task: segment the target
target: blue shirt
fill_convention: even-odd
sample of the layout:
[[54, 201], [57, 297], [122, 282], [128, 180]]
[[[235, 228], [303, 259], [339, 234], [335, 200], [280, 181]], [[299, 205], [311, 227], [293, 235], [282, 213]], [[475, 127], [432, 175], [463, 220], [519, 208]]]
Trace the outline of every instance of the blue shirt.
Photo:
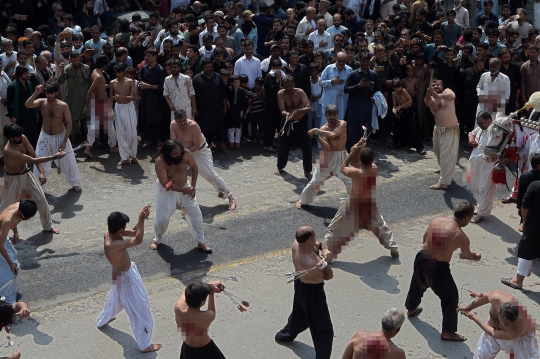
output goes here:
[[[485, 15], [485, 13], [486, 12], [482, 11], [478, 13], [475, 20], [475, 26], [479, 26], [479, 23], [481, 16]], [[489, 20], [495, 21], [498, 25], [498, 17], [493, 13], [494, 9], [492, 9], [492, 11], [489, 16], [488, 14]]]

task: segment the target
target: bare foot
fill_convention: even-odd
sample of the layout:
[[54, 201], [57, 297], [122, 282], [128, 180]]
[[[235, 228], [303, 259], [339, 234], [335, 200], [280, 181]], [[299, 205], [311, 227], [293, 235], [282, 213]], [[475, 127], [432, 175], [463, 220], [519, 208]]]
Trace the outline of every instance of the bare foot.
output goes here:
[[229, 210], [233, 210], [236, 209], [236, 202], [233, 196], [231, 194], [229, 197]]
[[396, 258], [399, 257], [399, 252], [396, 248], [396, 250], [392, 250], [391, 253], [391, 257], [392, 257]]
[[115, 319], [116, 321], [116, 317], [112, 317], [107, 323], [108, 324], [114, 321]]
[[205, 244], [199, 243], [197, 247], [200, 250], [206, 253], [211, 253], [213, 252], [212, 248], [209, 247]]
[[302, 209], [302, 205], [300, 201], [300, 200], [296, 202], [295, 207], [298, 209]]
[[42, 230], [45, 232], [49, 232], [55, 234], [59, 234], [60, 232], [61, 231], [57, 228], [53, 226], [50, 230]]
[[151, 246], [149, 247], [153, 250], [157, 250], [160, 245], [160, 243], [152, 242]]
[[138, 163], [138, 159], [134, 157], [130, 156], [130, 158], [131, 162]]
[[483, 221], [484, 219], [484, 217], [477, 215], [475, 215], [470, 221], [470, 223], [474, 223], [477, 224]]
[[149, 347], [141, 351], [143, 353], [154, 352], [159, 350], [162, 346], [162, 344], [151, 344]]
[[75, 186], [72, 188], [75, 192], [79, 193], [82, 192], [82, 188], [79, 186]]
[[110, 147], [110, 152], [113, 153], [119, 152], [119, 149], [116, 147]]
[[15, 349], [12, 354], [12, 355], [7, 358], [9, 359], [17, 359], [21, 358], [21, 353], [20, 351]]
[[311, 173], [305, 172], [304, 174], [307, 179], [311, 180], [313, 176], [312, 175]]
[[122, 166], [128, 164], [132, 163], [131, 162], [130, 160], [122, 160], [124, 161], [120, 161], [117, 165], [118, 166]]
[[225, 193], [220, 191], [218, 193], [218, 198], [225, 198]]
[[220, 146], [220, 151], [223, 152], [223, 153], [228, 155], [230, 153], [226, 146], [224, 142], [222, 142]]
[[279, 169], [277, 169], [274, 173], [274, 175], [281, 176], [283, 171]]
[[435, 190], [446, 190], [450, 187], [447, 185], [443, 185], [439, 183], [438, 183], [434, 185], [432, 185], [428, 188]]
[[87, 146], [84, 152], [84, 154], [85, 154], [87, 158], [96, 158], [96, 156], [92, 154], [91, 150], [91, 146]]

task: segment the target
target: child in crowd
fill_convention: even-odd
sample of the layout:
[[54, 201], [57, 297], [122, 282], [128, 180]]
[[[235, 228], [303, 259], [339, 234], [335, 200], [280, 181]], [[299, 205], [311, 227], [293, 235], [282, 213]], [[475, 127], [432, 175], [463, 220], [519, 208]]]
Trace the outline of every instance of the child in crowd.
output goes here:
[[183, 75], [189, 76], [192, 80], [194, 75], [193, 69], [191, 65], [185, 65], [180, 69], [180, 73], [185, 74]]
[[228, 133], [229, 147], [239, 149], [241, 146], [242, 124], [242, 120], [247, 107], [246, 95], [244, 89], [239, 85], [241, 84], [239, 76], [233, 74], [229, 79], [231, 86], [228, 86], [227, 95], [229, 106], [226, 116], [227, 122]]
[[264, 90], [263, 88], [265, 80], [261, 77], [258, 77], [255, 81], [253, 92], [256, 93], [256, 97], [253, 98], [249, 116], [250, 116], [249, 128], [249, 132], [251, 136], [251, 142], [255, 144], [258, 143], [259, 139], [262, 138], [262, 121], [260, 120], [264, 118]]
[[226, 84], [230, 83], [229, 82], [230, 73], [229, 72], [227, 69], [221, 69], [219, 73], [222, 78], [223, 82]]
[[244, 74], [239, 75], [240, 85], [243, 89], [245, 93], [247, 104], [247, 108], [244, 114], [242, 121], [242, 138], [243, 136], [242, 144], [246, 144], [249, 136], [249, 115], [251, 111], [253, 100], [257, 97], [257, 93], [251, 89], [247, 87], [249, 80], [248, 76]]
[[321, 124], [322, 104], [322, 88], [319, 83], [320, 78], [318, 74], [318, 63], [312, 62], [309, 67], [310, 74], [311, 92], [310, 105], [311, 103], [311, 111], [308, 117], [308, 129], [320, 128]]
[[416, 95], [418, 92], [418, 81], [419, 80], [414, 77], [414, 68], [412, 64], [407, 64], [405, 68], [406, 70], [406, 74], [405, 78], [402, 79], [404, 90], [405, 88], [412, 99], [414, 104], [416, 104]]

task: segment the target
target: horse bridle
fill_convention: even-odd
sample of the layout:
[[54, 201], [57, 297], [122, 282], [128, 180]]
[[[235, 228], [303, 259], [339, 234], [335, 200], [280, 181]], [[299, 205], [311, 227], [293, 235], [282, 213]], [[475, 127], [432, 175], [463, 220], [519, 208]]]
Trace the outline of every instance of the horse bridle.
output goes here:
[[500, 144], [492, 146], [485, 146], [484, 153], [490, 156], [493, 156], [498, 158], [502, 156], [503, 151], [510, 139], [510, 135], [514, 132], [513, 126], [509, 127], [497, 122], [493, 122], [491, 126], [493, 127], [490, 131], [494, 128], [500, 129], [503, 133], [503, 139]]

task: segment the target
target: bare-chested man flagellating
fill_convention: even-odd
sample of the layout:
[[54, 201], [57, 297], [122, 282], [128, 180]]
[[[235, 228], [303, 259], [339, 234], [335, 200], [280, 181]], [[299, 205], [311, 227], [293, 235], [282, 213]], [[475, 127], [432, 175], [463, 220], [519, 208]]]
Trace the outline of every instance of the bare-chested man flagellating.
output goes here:
[[182, 109], [174, 110], [174, 120], [170, 125], [170, 138], [178, 140], [193, 156], [198, 167], [200, 175], [210, 183], [218, 192], [218, 197], [223, 198], [228, 198], [229, 202], [229, 209], [233, 211], [236, 207], [236, 202], [224, 180], [216, 173], [213, 163], [213, 159], [211, 151], [199, 126], [194, 120], [188, 119], [186, 111]]
[[345, 160], [347, 156], [347, 152], [345, 146], [347, 139], [347, 123], [342, 120], [338, 120], [338, 110], [337, 106], [331, 104], [326, 107], [325, 114], [328, 122], [320, 128], [315, 128], [308, 131], [308, 136], [316, 136], [323, 149], [320, 153], [320, 159], [312, 178], [305, 188], [296, 204], [296, 208], [300, 209], [304, 205], [308, 205], [312, 203], [319, 190], [323, 185], [325, 181], [334, 175], [338, 178], [342, 180], [345, 185], [348, 194], [350, 195], [352, 183], [351, 179], [343, 174], [340, 169], [341, 165]]
[[[178, 331], [182, 333], [183, 341], [181, 352], [180, 359], [190, 359], [194, 358], [209, 359], [225, 359], [225, 357], [208, 334], [209, 327], [216, 317], [216, 309], [213, 295], [221, 292], [226, 288], [218, 281], [208, 283], [196, 282], [188, 284], [182, 293], [174, 308], [176, 322]], [[208, 300], [208, 309], [205, 311], [201, 310]]]
[[[2, 189], [2, 199], [0, 205], [0, 212], [21, 199], [29, 198], [35, 201], [40, 217], [42, 227], [44, 231], [52, 232], [56, 234], [61, 233], [58, 229], [53, 227], [50, 210], [41, 185], [46, 183], [47, 179], [45, 172], [41, 164], [47, 162], [63, 158], [66, 154], [65, 152], [58, 152], [53, 156], [37, 157], [33, 148], [24, 134], [21, 126], [11, 123], [4, 126], [4, 134], [9, 141], [4, 148], [4, 166], [5, 170], [4, 185]], [[27, 165], [36, 165], [39, 171], [39, 182], [32, 173], [31, 168]]]
[[[147, 293], [135, 263], [131, 261], [127, 249], [141, 244], [144, 236], [144, 223], [150, 213], [150, 206], [146, 206], [140, 210], [137, 224], [132, 230], [126, 229], [129, 218], [126, 214], [119, 212], [112, 212], [109, 216], [107, 221], [108, 229], [104, 236], [104, 248], [105, 254], [112, 267], [112, 284], [103, 309], [97, 320], [97, 327], [100, 328], [112, 322], [122, 310], [126, 310], [138, 345], [141, 352], [145, 353], [159, 350], [162, 344], [151, 344], [153, 328], [153, 319], [148, 300]], [[128, 240], [124, 240], [123, 236], [132, 238]]]
[[408, 311], [407, 316], [412, 317], [419, 315], [423, 310], [420, 304], [424, 293], [429, 287], [440, 298], [443, 316], [441, 339], [445, 341], [465, 341], [467, 338], [457, 333], [458, 316], [456, 311], [459, 301], [459, 295], [457, 287], [450, 271], [450, 262], [453, 252], [460, 249], [460, 259], [479, 261], [481, 257], [480, 253], [471, 252], [469, 239], [462, 230], [469, 222], [474, 212], [474, 206], [465, 201], [456, 205], [453, 218], [438, 217], [431, 221], [424, 235], [422, 249], [417, 253], [414, 263], [414, 271], [405, 305]]
[[[36, 148], [36, 156], [41, 157], [54, 155], [58, 151], [66, 151], [67, 155], [63, 158], [56, 161], [58, 167], [65, 176], [67, 180], [76, 192], [81, 192], [81, 179], [78, 167], [69, 137], [71, 132], [72, 120], [69, 108], [67, 104], [57, 98], [59, 86], [56, 82], [37, 86], [34, 93], [27, 101], [25, 105], [29, 108], [39, 108], [43, 118], [43, 124]], [[48, 179], [51, 168], [51, 163], [45, 161], [42, 165], [46, 176]], [[40, 172], [36, 165], [34, 168], [34, 175], [39, 179]], [[46, 95], [45, 99], [37, 97], [45, 90]]]
[[112, 100], [117, 101], [114, 106], [115, 120], [115, 125], [118, 142], [118, 147], [121, 160], [118, 164], [119, 166], [133, 162], [138, 162], [136, 157], [138, 144], [137, 131], [137, 117], [134, 102], [137, 99], [134, 81], [125, 77], [125, 70], [127, 66], [122, 63], [118, 63], [114, 68], [116, 79], [112, 80], [110, 84], [112, 92], [109, 106], [112, 108]]
[[[37, 211], [37, 204], [32, 200], [28, 199], [24, 199], [20, 201], [12, 204], [0, 213], [0, 253], [2, 257], [0, 260], [0, 288], [2, 288], [0, 295], [5, 297], [5, 302], [9, 304], [14, 304], [16, 300], [18, 285], [18, 278], [19, 266], [17, 260], [17, 252], [14, 246], [19, 242], [19, 236], [17, 226], [22, 220], [27, 220], [34, 216]], [[8, 236], [10, 230], [14, 232], [11, 240]], [[8, 284], [11, 280], [12, 284]]]
[[[2, 330], [1, 328], [9, 327], [12, 325], [17, 323], [21, 320], [30, 316], [30, 310], [28, 304], [24, 302], [20, 301], [10, 304], [4, 301], [0, 301], [0, 331]], [[18, 350], [16, 348], [10, 356], [4, 356], [0, 357], [0, 359], [19, 359], [21, 356], [21, 352]]]
[[[157, 177], [156, 186], [156, 218], [154, 227], [155, 237], [151, 246], [152, 249], [157, 249], [161, 242], [162, 238], [166, 231], [171, 217], [177, 208], [182, 208], [186, 218], [190, 232], [194, 240], [198, 242], [197, 248], [207, 253], [211, 253], [212, 249], [205, 244], [203, 219], [196, 196], [196, 185], [198, 177], [198, 167], [192, 154], [177, 139], [165, 141], [155, 162], [155, 169]], [[188, 178], [188, 167], [190, 167], [192, 172], [192, 179], [191, 184]]]
[[283, 129], [279, 135], [277, 170], [273, 173], [276, 175], [281, 175], [288, 161], [289, 149], [293, 141], [296, 141], [302, 150], [304, 174], [306, 178], [311, 179], [312, 165], [312, 154], [311, 143], [309, 138], [307, 124], [307, 116], [311, 111], [311, 106], [308, 97], [302, 89], [293, 87], [295, 84], [293, 76], [285, 76], [282, 81], [283, 88], [278, 92], [278, 105], [283, 117], [282, 122]]
[[380, 332], [369, 332], [361, 330], [354, 334], [347, 346], [343, 354], [342, 359], [406, 359], [405, 351], [391, 341], [400, 331], [405, 319], [405, 315], [400, 309], [392, 308], [386, 311], [381, 321], [382, 326]]
[[[475, 350], [474, 359], [494, 359], [501, 350], [511, 354], [513, 359], [539, 359], [539, 353], [538, 343], [536, 337], [536, 322], [528, 313], [524, 305], [517, 302], [513, 296], [501, 290], [497, 290], [483, 294], [468, 305], [459, 307], [457, 311], [465, 315], [479, 325], [483, 331]], [[473, 310], [486, 304], [490, 304], [488, 323], [481, 321]]]
[[435, 125], [433, 133], [433, 148], [440, 168], [434, 173], [440, 173], [440, 177], [438, 183], [430, 186], [431, 189], [438, 190], [447, 190], [451, 184], [456, 164], [459, 147], [459, 126], [455, 112], [455, 107], [454, 103], [455, 95], [451, 89], [443, 89], [443, 84], [442, 80], [433, 80], [432, 84], [427, 90], [425, 101], [426, 106], [430, 108], [435, 118]]

